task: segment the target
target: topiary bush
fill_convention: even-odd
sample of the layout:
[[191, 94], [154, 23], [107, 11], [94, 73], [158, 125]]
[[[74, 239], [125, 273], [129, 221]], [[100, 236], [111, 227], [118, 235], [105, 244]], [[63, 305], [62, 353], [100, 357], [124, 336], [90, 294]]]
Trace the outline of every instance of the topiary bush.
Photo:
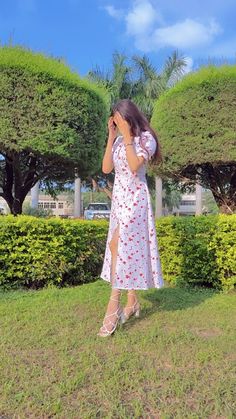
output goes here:
[[0, 194], [6, 201], [12, 213], [17, 214], [22, 212], [22, 205], [27, 194], [39, 180], [53, 192], [58, 186], [74, 179], [76, 167], [79, 177], [85, 178], [100, 169], [106, 137], [109, 100], [108, 93], [92, 83], [82, 79], [66, 65], [60, 61], [20, 47], [0, 47]]
[[183, 180], [193, 184], [197, 181], [212, 192], [216, 202], [221, 212], [230, 214], [236, 212], [236, 198], [235, 194], [236, 174], [236, 120], [235, 116], [236, 96], [236, 65], [226, 65], [218, 67], [212, 65], [187, 75], [178, 83], [161, 96], [156, 102], [151, 122], [153, 126], [158, 132], [163, 154], [163, 163], [155, 167], [155, 172], [162, 177], [174, 178], [179, 181]]
[[[16, 217], [9, 215], [0, 217], [0, 288], [7, 289], [24, 287], [33, 288], [45, 287], [52, 284], [61, 287], [81, 284], [97, 280], [100, 274], [104, 255], [108, 229], [108, 221], [66, 220], [57, 218], [43, 219], [23, 215]], [[220, 215], [189, 217], [180, 217], [168, 216], [156, 220], [156, 228], [164, 279], [174, 285], [187, 286], [205, 286], [227, 291], [235, 287], [236, 281], [236, 215], [229, 216], [221, 214]]]

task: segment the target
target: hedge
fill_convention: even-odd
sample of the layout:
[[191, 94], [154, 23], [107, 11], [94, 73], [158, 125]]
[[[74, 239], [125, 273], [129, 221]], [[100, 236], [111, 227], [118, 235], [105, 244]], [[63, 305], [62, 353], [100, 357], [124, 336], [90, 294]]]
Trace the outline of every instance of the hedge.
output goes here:
[[[66, 220], [57, 218], [43, 219], [30, 216], [0, 216], [0, 288], [4, 290], [22, 288], [42, 288], [53, 284], [59, 287], [77, 285], [97, 280], [101, 271], [107, 237], [108, 227], [108, 221]], [[226, 215], [221, 214], [212, 216], [182, 217], [167, 216], [156, 220], [156, 227], [164, 279], [174, 285], [187, 286], [192, 285], [212, 287], [221, 290], [229, 290], [235, 287], [236, 281], [236, 215]]]
[[236, 160], [236, 149], [235, 145], [236, 137], [236, 123], [235, 112], [236, 90], [236, 65], [231, 66], [220, 66], [222, 67], [209, 66], [187, 75], [178, 83], [166, 92], [156, 101], [151, 122], [154, 129], [158, 132], [162, 148], [164, 159], [163, 167], [159, 168], [164, 172], [167, 171], [171, 173], [186, 169], [190, 165], [198, 165], [213, 162], [218, 162], [229, 164]]
[[164, 217], [157, 221], [157, 235], [159, 239], [161, 260], [165, 279], [175, 284], [182, 285], [186, 284], [212, 287], [221, 290], [229, 290], [235, 287], [236, 281], [236, 214], [231, 215], [217, 214], [217, 215], [181, 217]]
[[[107, 128], [107, 120], [110, 104], [109, 95], [106, 90], [89, 81], [82, 78], [65, 64], [57, 60], [21, 47], [0, 47], [0, 150], [4, 156], [13, 151], [27, 155], [32, 153], [38, 158], [36, 172], [40, 174], [41, 179], [59, 180], [67, 181], [74, 178], [74, 167], [78, 167], [80, 177], [84, 177], [100, 169]], [[45, 172], [45, 166], [51, 168]], [[23, 156], [19, 156], [20, 162]], [[22, 166], [26, 166], [23, 161]]]

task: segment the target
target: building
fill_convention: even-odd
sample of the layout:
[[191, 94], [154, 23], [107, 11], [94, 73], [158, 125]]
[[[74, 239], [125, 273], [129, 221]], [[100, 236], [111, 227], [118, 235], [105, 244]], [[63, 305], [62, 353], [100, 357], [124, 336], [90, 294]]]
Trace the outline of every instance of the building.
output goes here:
[[180, 204], [178, 208], [176, 207], [173, 208], [173, 214], [180, 215], [178, 216], [195, 215], [196, 213], [196, 194], [194, 193], [192, 194], [184, 194], [182, 195]]
[[[57, 196], [57, 200], [48, 195], [44, 194], [39, 194], [38, 208], [46, 210], [51, 210], [54, 216], [67, 217], [65, 218], [73, 216], [73, 212], [74, 208], [72, 200], [70, 203], [70, 200], [67, 195], [62, 194]], [[5, 214], [9, 213], [9, 209], [7, 204], [6, 201], [1, 198], [0, 199], [0, 213], [4, 213]], [[25, 199], [24, 205], [31, 205], [31, 196], [32, 195], [28, 194]]]
[[39, 194], [38, 208], [44, 209], [45, 210], [49, 209], [52, 210], [54, 216], [67, 217], [72, 217], [73, 215], [73, 202], [70, 202], [67, 195], [63, 195], [63, 194], [57, 196], [57, 200], [48, 195], [43, 194]]

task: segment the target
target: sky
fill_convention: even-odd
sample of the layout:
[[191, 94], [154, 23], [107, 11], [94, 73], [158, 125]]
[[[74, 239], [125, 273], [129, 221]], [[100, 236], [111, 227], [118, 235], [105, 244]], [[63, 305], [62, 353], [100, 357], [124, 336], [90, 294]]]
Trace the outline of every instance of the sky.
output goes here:
[[209, 58], [219, 62], [226, 60], [231, 63], [236, 63], [236, 0], [63, 0], [8, 0], [0, 3], [0, 44], [12, 43], [22, 45], [51, 56], [63, 58], [73, 70], [84, 76], [91, 70], [98, 66], [104, 71], [111, 69], [112, 55], [115, 51], [124, 54], [128, 57], [134, 55], [147, 55], [157, 70], [161, 71], [167, 57], [176, 49], [188, 60], [187, 72], [207, 62]]

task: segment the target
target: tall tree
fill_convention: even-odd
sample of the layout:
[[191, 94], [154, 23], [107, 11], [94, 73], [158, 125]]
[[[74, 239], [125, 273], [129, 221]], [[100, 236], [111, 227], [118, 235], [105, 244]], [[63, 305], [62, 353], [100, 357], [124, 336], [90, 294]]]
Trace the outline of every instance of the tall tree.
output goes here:
[[136, 71], [137, 77], [132, 90], [132, 98], [136, 104], [140, 107], [150, 121], [152, 115], [155, 102], [159, 97], [162, 94], [179, 81], [183, 77], [187, 63], [186, 59], [177, 52], [179, 51], [174, 51], [167, 59], [164, 64], [162, 71], [158, 72], [156, 68], [152, 64], [149, 58], [145, 55], [141, 57], [136, 55], [132, 59], [134, 64], [134, 68]]
[[104, 71], [98, 65], [86, 75], [88, 79], [106, 88], [110, 95], [112, 104], [120, 99], [129, 98], [135, 102], [140, 107], [150, 121], [152, 115], [155, 102], [161, 94], [172, 86], [183, 77], [187, 63], [186, 58], [180, 55], [178, 51], [174, 51], [167, 59], [162, 70], [159, 73], [146, 55], [142, 56], [135, 55], [129, 59], [123, 54], [116, 52], [113, 55], [111, 71]]
[[120, 99], [130, 97], [132, 89], [132, 80], [131, 82], [132, 68], [126, 63], [127, 57], [123, 54], [115, 52], [112, 59], [112, 67], [111, 71], [103, 71], [98, 65], [94, 69], [88, 72], [87, 79], [98, 84], [98, 85], [106, 88], [110, 95], [111, 103], [113, 103]]
[[80, 177], [85, 177], [99, 168], [105, 139], [106, 122], [108, 113], [108, 99], [102, 90], [81, 79], [62, 63], [58, 61], [19, 47], [2, 47], [0, 51], [0, 194], [6, 201], [12, 213], [17, 214], [21, 213], [23, 201], [32, 187], [40, 180], [51, 190], [57, 184], [73, 180], [76, 166]]
[[204, 187], [211, 190], [220, 212], [232, 214], [236, 212], [236, 123], [235, 113], [236, 93], [236, 65], [215, 67], [211, 65], [187, 76], [176, 86], [160, 97], [156, 103], [151, 125], [158, 130], [163, 149], [164, 158], [162, 163], [156, 168], [156, 172], [160, 177], [167, 176], [191, 184], [198, 182]]

